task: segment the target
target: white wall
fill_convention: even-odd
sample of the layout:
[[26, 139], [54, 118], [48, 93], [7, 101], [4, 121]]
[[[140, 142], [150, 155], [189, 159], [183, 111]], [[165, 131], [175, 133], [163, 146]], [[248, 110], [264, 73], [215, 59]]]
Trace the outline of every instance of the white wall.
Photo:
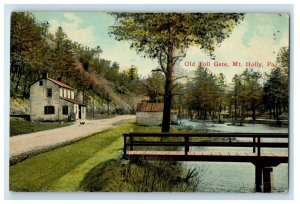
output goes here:
[[136, 120], [137, 124], [144, 125], [161, 125], [162, 123], [163, 113], [161, 112], [137, 112], [136, 115]]
[[[50, 81], [51, 80], [42, 79], [43, 83], [43, 87], [39, 85], [39, 81], [34, 84], [30, 87], [30, 117], [32, 121], [49, 121], [66, 120], [68, 119], [68, 115], [63, 115], [63, 106], [67, 105], [69, 114], [73, 112], [74, 108], [74, 104], [60, 98], [61, 94], [63, 94], [64, 90], [65, 89], [61, 88], [56, 84]], [[55, 114], [44, 114], [44, 107], [46, 106], [54, 106], [55, 110]], [[52, 89], [52, 97], [47, 97], [47, 91], [48, 87]], [[78, 115], [77, 113], [77, 117], [78, 119]]]
[[[59, 86], [56, 84], [50, 81], [45, 79], [40, 79], [44, 82], [42, 86], [40, 86], [39, 81], [34, 84], [30, 87], [30, 116], [32, 121], [39, 120], [54, 121], [59, 119], [60, 109], [59, 92], [60, 94]], [[44, 114], [44, 106], [54, 106], [55, 108], [55, 113], [53, 114]], [[52, 89], [52, 97], [48, 97], [47, 95], [47, 91], [48, 87]]]

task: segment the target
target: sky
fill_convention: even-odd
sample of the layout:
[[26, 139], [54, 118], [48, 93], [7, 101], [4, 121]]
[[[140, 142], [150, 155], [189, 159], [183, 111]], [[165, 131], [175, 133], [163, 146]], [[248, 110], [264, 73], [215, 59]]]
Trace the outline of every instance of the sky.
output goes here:
[[[289, 45], [289, 15], [285, 13], [246, 13], [243, 21], [235, 27], [229, 38], [225, 39], [220, 46], [216, 47], [214, 54], [217, 57], [213, 60], [201, 50], [197, 47], [190, 47], [185, 58], [175, 65], [175, 74], [192, 77], [196, 68], [199, 63], [209, 68], [210, 71], [215, 74], [223, 73], [227, 83], [231, 83], [232, 77], [236, 74], [240, 74], [247, 68], [252, 68], [256, 71], [269, 73], [274, 66], [273, 65], [276, 61], [277, 54], [280, 48]], [[133, 65], [138, 66], [138, 71], [141, 76], [146, 76], [150, 74], [152, 69], [155, 69], [158, 65], [157, 60], [153, 60], [145, 58], [130, 49], [129, 43], [125, 41], [116, 41], [113, 36], [109, 36], [108, 32], [109, 26], [114, 25], [114, 18], [107, 13], [97, 12], [33, 12], [39, 22], [43, 22], [47, 21], [49, 23], [51, 32], [55, 32], [58, 26], [62, 27], [69, 39], [90, 47], [100, 46], [103, 51], [100, 57], [109, 60], [119, 62], [121, 71]], [[233, 62], [240, 63], [234, 67]]]

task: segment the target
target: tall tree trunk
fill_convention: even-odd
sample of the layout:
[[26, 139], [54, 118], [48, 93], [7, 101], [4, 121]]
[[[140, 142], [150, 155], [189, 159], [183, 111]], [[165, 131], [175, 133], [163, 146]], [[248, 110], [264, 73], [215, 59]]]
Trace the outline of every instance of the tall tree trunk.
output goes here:
[[163, 116], [162, 127], [161, 131], [164, 132], [169, 132], [170, 130], [170, 123], [171, 105], [172, 96], [171, 93], [171, 87], [172, 83], [170, 79], [170, 77], [166, 77], [165, 90], [164, 99], [164, 103]]
[[28, 80], [28, 73], [25, 77], [24, 82], [22, 95], [24, 99], [26, 97], [26, 93]]
[[15, 95], [16, 95], [18, 91], [21, 79], [22, 75], [22, 74], [20, 71], [18, 74], [18, 78], [17, 82], [15, 86], [15, 93], [14, 91]]
[[162, 123], [162, 127], [161, 132], [169, 132], [170, 130], [170, 116], [171, 112], [172, 94], [173, 75], [174, 69], [174, 65], [173, 61], [175, 53], [174, 54], [175, 49], [172, 44], [169, 48], [168, 53], [169, 53], [167, 61], [167, 68], [165, 76], [166, 76], [165, 88], [164, 101], [163, 119]]

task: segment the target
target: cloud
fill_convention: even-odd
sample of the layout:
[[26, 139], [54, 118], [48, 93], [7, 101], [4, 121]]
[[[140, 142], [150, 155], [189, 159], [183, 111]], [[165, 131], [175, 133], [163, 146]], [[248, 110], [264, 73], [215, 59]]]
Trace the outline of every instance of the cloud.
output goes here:
[[62, 15], [71, 22], [77, 24], [83, 23], [82, 22], [82, 20], [73, 13], [66, 12]]
[[70, 39], [86, 46], [95, 47], [95, 43], [94, 43], [96, 39], [95, 32], [95, 28], [92, 26], [88, 26], [77, 16], [73, 13], [65, 12], [63, 15], [64, 19], [60, 20], [56, 19], [50, 19], [48, 22], [51, 24], [50, 31], [54, 33], [56, 31], [57, 27], [61, 26], [68, 37]]

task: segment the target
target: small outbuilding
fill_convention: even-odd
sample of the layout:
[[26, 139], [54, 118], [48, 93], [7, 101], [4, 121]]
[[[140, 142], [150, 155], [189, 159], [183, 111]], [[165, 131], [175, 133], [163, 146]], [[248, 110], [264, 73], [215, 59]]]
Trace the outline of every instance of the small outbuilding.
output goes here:
[[[136, 116], [136, 120], [137, 124], [141, 125], [156, 126], [160, 125], [162, 124], [163, 114], [164, 104], [162, 103], [140, 102], [137, 106]], [[175, 111], [171, 111], [171, 123], [177, 123], [177, 112]]]

